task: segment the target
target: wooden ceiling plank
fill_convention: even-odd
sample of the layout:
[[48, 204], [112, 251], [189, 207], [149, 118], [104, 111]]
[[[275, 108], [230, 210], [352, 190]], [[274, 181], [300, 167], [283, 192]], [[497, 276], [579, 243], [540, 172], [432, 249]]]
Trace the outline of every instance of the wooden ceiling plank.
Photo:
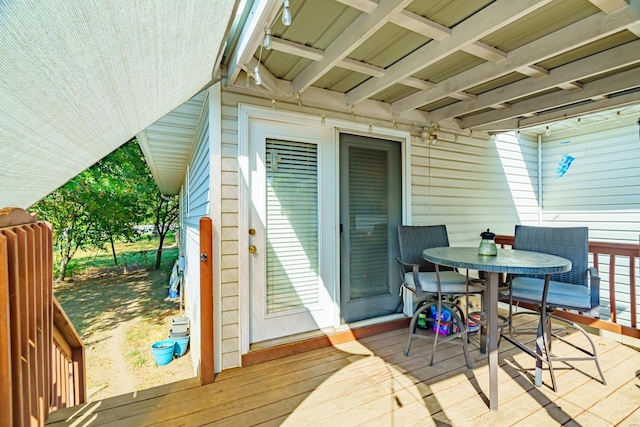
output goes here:
[[352, 104], [360, 102], [408, 77], [487, 35], [548, 4], [552, 0], [531, 0], [514, 2], [509, 0], [498, 0], [459, 24], [452, 31], [451, 36], [444, 39], [440, 42], [433, 40], [399, 61], [387, 68], [387, 74], [382, 78], [372, 78], [347, 93], [347, 103]]
[[505, 110], [511, 108], [511, 105], [507, 103], [496, 103], [498, 104], [493, 104], [489, 106], [491, 108], [497, 110]]
[[279, 12], [282, 0], [262, 0], [254, 3], [253, 10], [251, 15], [252, 19], [247, 22], [242, 31], [240, 38], [240, 44], [232, 53], [226, 73], [227, 84], [231, 85], [235, 82], [244, 65], [251, 59], [258, 48], [263, 41], [264, 33], [261, 29], [266, 29], [275, 18]]
[[511, 100], [523, 97], [555, 87], [567, 82], [579, 80], [639, 62], [640, 39], [605, 51], [551, 70], [549, 76], [544, 79], [529, 79], [521, 80], [485, 93], [479, 94], [476, 101], [469, 103], [456, 103], [432, 111], [431, 116], [434, 121], [446, 119], [484, 109], [505, 100]]
[[378, 6], [378, 2], [374, 0], [335, 0], [338, 2], [366, 13], [370, 13]]
[[[413, 122], [418, 126], [422, 126], [429, 122], [429, 115], [426, 111], [417, 110], [409, 111], [404, 114], [397, 116], [392, 116], [390, 103], [372, 100], [367, 100], [353, 108], [354, 113], [358, 116], [364, 116], [371, 118], [391, 121], [393, 117], [399, 122], [409, 123]], [[344, 93], [313, 87], [311, 87], [304, 92], [300, 94], [300, 100], [303, 106], [316, 108], [330, 112], [334, 112], [348, 114], [349, 107], [346, 103]], [[277, 102], [285, 102], [292, 103], [297, 102], [296, 98], [292, 96], [292, 83], [288, 81], [278, 79], [277, 84], [278, 88], [273, 97]], [[241, 84], [237, 84], [227, 88], [232, 92], [246, 94], [254, 97], [265, 98], [265, 95], [254, 85], [248, 86]], [[245, 75], [244, 72], [239, 76], [238, 81], [242, 81]]]
[[309, 59], [314, 61], [318, 61], [322, 59], [324, 54], [322, 50], [286, 40], [275, 36], [271, 36], [271, 45], [273, 50]]
[[452, 98], [467, 102], [472, 101], [477, 99], [477, 95], [466, 92], [455, 92], [457, 93], [453, 93], [450, 95]]
[[633, 69], [625, 72], [610, 76], [590, 83], [584, 84], [582, 90], [569, 92], [561, 91], [551, 93], [517, 103], [512, 105], [509, 110], [499, 111], [492, 111], [471, 116], [462, 119], [462, 124], [464, 128], [479, 126], [515, 117], [521, 116], [526, 113], [534, 111], [542, 111], [555, 108], [590, 99], [595, 96], [614, 93], [634, 88], [640, 85], [640, 69]]
[[640, 92], [632, 92], [632, 93], [605, 99], [595, 102], [581, 105], [545, 114], [541, 114], [535, 117], [520, 119], [520, 126], [522, 128], [557, 121], [566, 118], [570, 118], [593, 113], [600, 111], [604, 111], [619, 107], [636, 104], [640, 102]]
[[628, 6], [629, 2], [626, 0], [589, 0], [591, 3], [603, 11], [604, 13], [609, 14]]
[[[260, 86], [268, 92], [273, 94], [277, 92], [277, 79], [263, 64], [259, 63], [255, 57], [252, 57], [247, 64], [243, 67], [244, 71], [250, 73], [248, 74], [253, 75], [254, 69], [257, 64], [259, 68], [259, 71], [262, 82]], [[255, 82], [255, 76], [254, 79]]]
[[494, 62], [498, 62], [503, 60], [507, 58], [507, 53], [498, 49], [488, 45], [477, 40], [476, 42], [462, 48], [460, 49], [470, 54], [478, 57], [487, 61]]
[[382, 77], [385, 75], [385, 71], [383, 68], [375, 66], [362, 62], [354, 60], [347, 58], [345, 58], [336, 65], [339, 67], [371, 76], [378, 77]]
[[548, 70], [542, 67], [535, 65], [526, 65], [528, 66], [521, 67], [515, 70], [515, 71], [533, 78], [540, 78], [548, 76], [549, 72]]
[[582, 88], [583, 86], [581, 83], [573, 81], [574, 82], [567, 82], [557, 85], [558, 88], [569, 91], [578, 90]]
[[[640, 2], [635, 2], [628, 8], [610, 15], [596, 14], [591, 16], [532, 42], [519, 48], [509, 52], [507, 60], [496, 63], [487, 62], [459, 74], [439, 83], [435, 90], [423, 93], [418, 92], [394, 103], [393, 110], [398, 113], [414, 109], [447, 97], [452, 93], [466, 90], [470, 88], [489, 81], [535, 63], [560, 54], [623, 30], [640, 22]], [[392, 73], [387, 68], [387, 79]], [[371, 79], [360, 86], [362, 87], [370, 81], [379, 79]], [[541, 80], [547, 81], [549, 76]]]
[[325, 51], [322, 59], [313, 63], [308, 66], [294, 79], [292, 89], [296, 93], [303, 92], [357, 48], [389, 21], [390, 17], [394, 15], [405, 8], [413, 0], [388, 0], [378, 5], [370, 14], [363, 14], [356, 19]]
[[451, 29], [438, 23], [419, 15], [405, 9], [401, 11], [397, 14], [391, 17], [390, 22], [428, 38], [434, 39], [440, 41], [451, 35]]
[[428, 81], [423, 80], [413, 77], [407, 77], [398, 83], [411, 87], [426, 91], [430, 90], [435, 89], [437, 85]]

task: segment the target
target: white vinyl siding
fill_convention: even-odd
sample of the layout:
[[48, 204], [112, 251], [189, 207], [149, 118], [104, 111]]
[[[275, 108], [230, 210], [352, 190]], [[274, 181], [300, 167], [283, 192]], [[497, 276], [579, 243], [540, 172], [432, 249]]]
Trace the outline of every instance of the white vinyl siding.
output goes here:
[[[545, 225], [560, 226], [588, 226], [590, 241], [607, 241], [638, 244], [640, 233], [640, 139], [634, 117], [624, 119], [621, 123], [611, 122], [583, 127], [572, 132], [563, 132], [545, 137], [542, 146], [543, 184], [543, 219]], [[630, 325], [629, 267], [627, 257], [616, 257], [616, 297], [618, 324]], [[599, 274], [601, 278], [601, 317], [609, 320], [609, 256], [599, 256]], [[563, 154], [568, 154], [576, 158], [563, 177], [555, 178], [557, 165]], [[637, 297], [640, 302], [640, 291]]]
[[411, 166], [412, 170], [412, 225], [446, 224], [450, 243], [458, 246], [479, 244], [481, 232], [489, 228], [497, 234], [513, 234], [515, 225], [522, 223], [537, 224], [538, 216], [537, 191], [537, 143], [523, 138], [518, 139], [513, 135], [501, 135], [495, 139], [481, 138], [467, 135], [441, 132], [438, 145], [429, 145], [420, 138], [413, 137]]
[[[579, 155], [566, 176], [559, 180], [554, 177], [560, 151], [545, 144], [557, 138], [553, 134], [542, 142], [544, 207], [538, 206], [538, 144], [535, 136], [521, 134], [518, 138], [513, 134], [498, 135], [492, 139], [462, 132], [439, 132], [439, 145], [430, 146], [418, 136], [411, 137], [411, 223], [415, 225], [446, 224], [452, 246], [476, 246], [480, 240], [480, 232], [489, 228], [499, 234], [513, 235], [515, 224], [539, 225], [541, 207], [543, 224], [588, 224], [591, 240], [612, 240], [637, 242], [640, 225], [639, 193], [636, 186], [640, 184], [639, 160], [638, 127], [630, 121], [620, 130], [602, 128], [602, 134], [590, 128], [587, 134], [571, 138], [573, 148], [586, 137], [596, 141], [583, 148], [593, 154], [597, 144], [620, 145], [614, 160], [600, 155], [599, 165], [591, 165], [580, 188], [576, 188], [570, 203], [596, 203], [601, 196], [589, 198], [591, 184], [597, 189], [604, 178], [617, 177], [614, 186], [623, 186], [604, 196], [619, 207], [606, 211], [594, 208], [571, 211], [566, 205], [570, 199], [554, 198], [555, 186], [570, 182], [581, 161]], [[239, 324], [240, 320], [239, 293], [239, 251], [248, 249], [238, 247], [239, 233], [248, 231], [238, 229], [238, 102], [271, 107], [270, 100], [223, 92], [222, 121], [222, 226], [221, 230], [222, 248], [222, 300], [223, 370], [240, 364]], [[600, 273], [603, 278], [603, 289], [607, 288], [608, 267], [605, 260], [600, 259]], [[619, 274], [628, 274], [628, 267], [621, 265], [616, 268]], [[303, 106], [302, 111], [322, 117], [312, 108]], [[602, 292], [603, 304], [607, 303], [608, 293]], [[289, 109], [288, 105], [278, 105], [278, 110]], [[559, 136], [556, 141], [567, 139]]]
[[204, 109], [195, 135], [194, 146], [189, 161], [182, 200], [188, 199], [188, 204], [183, 204], [183, 240], [182, 245], [185, 255], [184, 286], [185, 314], [191, 319], [190, 332], [190, 343], [192, 363], [196, 372], [200, 364], [200, 345], [201, 341], [200, 332], [200, 267], [199, 263], [200, 243], [199, 220], [209, 212], [209, 177], [210, 173], [209, 146], [208, 98], [204, 103]]
[[222, 347], [222, 369], [240, 366], [241, 358], [239, 336], [240, 311], [239, 286], [238, 207], [238, 133], [237, 104], [229, 105], [225, 100], [225, 95], [223, 91], [222, 120], [222, 153], [220, 177], [221, 183], [221, 277], [221, 301]]

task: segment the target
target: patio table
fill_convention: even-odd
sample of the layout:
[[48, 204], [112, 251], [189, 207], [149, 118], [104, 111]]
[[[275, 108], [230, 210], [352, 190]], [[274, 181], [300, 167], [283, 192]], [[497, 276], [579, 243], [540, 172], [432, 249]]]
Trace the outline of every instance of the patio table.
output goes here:
[[571, 262], [565, 258], [543, 253], [510, 249], [499, 248], [497, 256], [483, 256], [478, 254], [478, 249], [474, 247], [437, 247], [423, 250], [423, 257], [428, 261], [438, 265], [482, 271], [487, 273], [487, 284], [485, 297], [488, 344], [488, 353], [490, 384], [489, 408], [494, 411], [498, 411], [498, 382], [497, 378], [498, 364], [498, 339], [496, 339], [498, 332], [498, 288], [500, 284], [500, 274], [524, 274], [547, 275], [569, 271], [571, 267]]

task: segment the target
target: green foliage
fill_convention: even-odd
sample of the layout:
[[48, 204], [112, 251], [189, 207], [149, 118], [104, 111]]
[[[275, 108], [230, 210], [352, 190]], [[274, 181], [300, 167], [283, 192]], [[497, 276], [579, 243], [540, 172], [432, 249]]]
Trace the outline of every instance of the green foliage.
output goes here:
[[157, 216], [153, 208], [164, 203], [161, 195], [146, 164], [136, 140], [132, 139], [97, 163], [77, 176], [33, 206], [30, 210], [38, 215], [40, 220], [51, 222], [54, 232], [54, 244], [58, 262], [58, 279], [65, 279], [67, 272], [67, 266], [79, 250], [104, 249], [108, 243], [111, 247], [113, 262], [118, 264], [118, 259], [115, 249], [115, 242], [119, 241], [130, 242], [140, 238], [134, 229], [134, 225], [156, 220]]

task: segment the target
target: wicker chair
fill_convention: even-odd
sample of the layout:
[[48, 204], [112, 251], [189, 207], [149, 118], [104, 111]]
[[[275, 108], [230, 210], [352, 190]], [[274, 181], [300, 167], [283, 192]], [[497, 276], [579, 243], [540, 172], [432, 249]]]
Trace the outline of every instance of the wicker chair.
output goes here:
[[[515, 338], [518, 334], [535, 332], [530, 329], [515, 329], [511, 320], [507, 339], [536, 358], [536, 367], [535, 384], [539, 387], [542, 383], [542, 363], [549, 366], [553, 390], [557, 391], [552, 361], [561, 361], [568, 365], [569, 361], [594, 360], [603, 384], [607, 385], [597, 358], [595, 345], [583, 328], [576, 324], [553, 315], [553, 309], [566, 309], [588, 312], [595, 317], [599, 317], [599, 289], [600, 279], [595, 268], [588, 266], [588, 227], [538, 227], [517, 225], [515, 229], [514, 249], [532, 251], [556, 255], [568, 259], [572, 262], [572, 269], [568, 272], [546, 276], [518, 276], [511, 278], [510, 307], [510, 319], [521, 314], [535, 314], [540, 317], [537, 329], [536, 351], [531, 350]], [[591, 350], [585, 349], [565, 340], [558, 334], [559, 330], [552, 328], [551, 318], [566, 325], [562, 330], [572, 327], [582, 333], [590, 344]], [[585, 356], [571, 357], [560, 357], [551, 353], [551, 336], [566, 342], [586, 355]], [[513, 313], [513, 307], [521, 302], [537, 305], [539, 310], [532, 312], [527, 310]]]
[[[423, 250], [428, 248], [450, 246], [445, 225], [425, 226], [405, 226], [399, 225], [398, 232], [400, 255], [397, 259], [399, 273], [403, 287], [415, 294], [419, 299], [430, 295], [436, 298], [432, 304], [421, 305], [415, 312], [410, 323], [409, 336], [405, 356], [409, 355], [411, 345], [413, 338], [428, 338], [423, 333], [417, 333], [416, 326], [420, 314], [426, 312], [427, 320], [435, 324], [435, 330], [439, 331], [443, 325], [456, 329], [457, 332], [441, 337], [439, 333], [435, 333], [430, 365], [433, 365], [437, 344], [453, 340], [462, 346], [468, 368], [473, 368], [467, 346], [467, 324], [461, 317], [456, 307], [450, 302], [444, 301], [443, 297], [466, 294], [468, 290], [468, 281], [466, 276], [458, 273], [447, 267], [440, 267], [426, 261], [422, 256]], [[451, 312], [452, 316], [450, 322], [445, 322], [438, 316], [433, 320], [429, 315], [431, 307], [435, 307], [437, 313], [442, 313], [443, 305]]]

